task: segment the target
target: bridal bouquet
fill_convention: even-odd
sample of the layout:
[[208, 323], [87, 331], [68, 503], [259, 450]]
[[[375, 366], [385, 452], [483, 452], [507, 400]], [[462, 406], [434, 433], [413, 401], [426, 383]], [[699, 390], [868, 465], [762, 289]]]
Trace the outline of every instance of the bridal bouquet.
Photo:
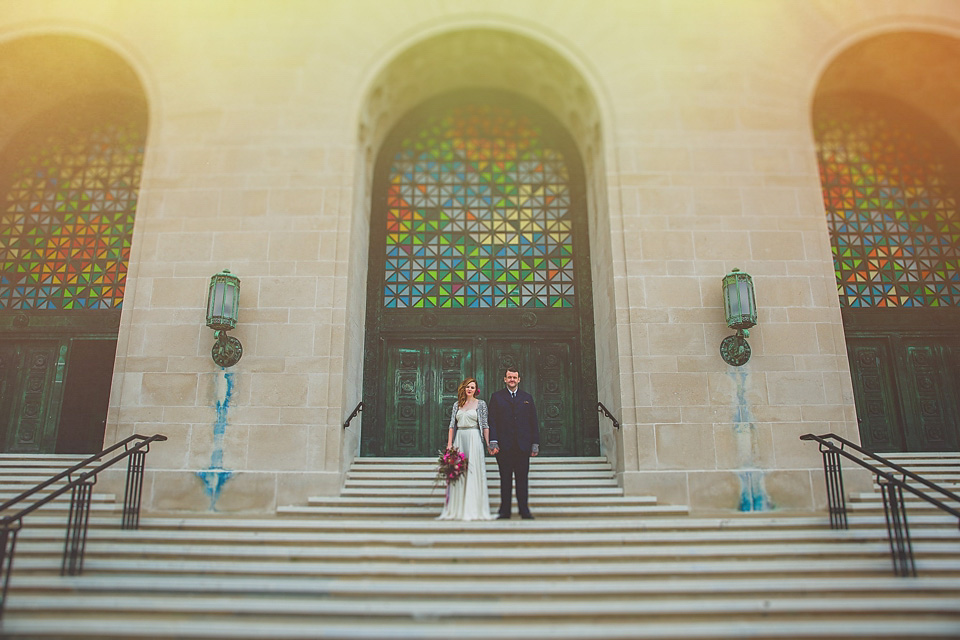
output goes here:
[[452, 447], [441, 453], [438, 459], [437, 482], [444, 482], [448, 485], [456, 481], [462, 475], [466, 472], [468, 462], [466, 456], [455, 447]]

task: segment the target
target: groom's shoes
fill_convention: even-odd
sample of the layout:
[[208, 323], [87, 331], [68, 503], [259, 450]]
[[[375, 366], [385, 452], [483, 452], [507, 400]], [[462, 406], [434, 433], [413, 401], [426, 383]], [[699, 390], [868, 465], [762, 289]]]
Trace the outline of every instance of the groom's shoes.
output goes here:
[[521, 513], [521, 518], [524, 519], [528, 519], [530, 520], [535, 519], [533, 515], [529, 511], [525, 513]]
[[497, 517], [498, 520], [509, 520], [511, 517], [509, 513], [505, 514], [503, 513], [499, 513]]

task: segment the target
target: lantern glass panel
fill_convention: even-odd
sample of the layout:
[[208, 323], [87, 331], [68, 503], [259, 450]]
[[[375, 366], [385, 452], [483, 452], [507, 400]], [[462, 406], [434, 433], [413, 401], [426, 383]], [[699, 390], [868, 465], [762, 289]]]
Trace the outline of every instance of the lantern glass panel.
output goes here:
[[723, 294], [726, 320], [728, 327], [736, 329], [745, 329], [754, 326], [757, 320], [756, 307], [752, 279], [748, 274], [735, 271], [725, 277], [723, 283]]
[[237, 317], [236, 296], [236, 288], [230, 283], [223, 283], [224, 286], [223, 299], [221, 315], [232, 320], [235, 323]]
[[207, 326], [219, 330], [229, 330], [235, 328], [237, 320], [239, 305], [239, 279], [232, 275], [227, 270], [212, 277], [208, 294], [207, 315]]

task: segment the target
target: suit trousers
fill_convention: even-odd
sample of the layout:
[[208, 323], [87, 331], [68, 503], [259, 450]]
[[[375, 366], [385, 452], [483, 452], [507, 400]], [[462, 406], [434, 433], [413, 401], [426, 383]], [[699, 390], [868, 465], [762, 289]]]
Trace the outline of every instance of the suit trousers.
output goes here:
[[516, 479], [516, 494], [519, 513], [524, 515], [529, 513], [528, 498], [528, 478], [530, 462], [530, 456], [521, 452], [514, 452], [506, 453], [502, 451], [496, 455], [498, 463], [501, 484], [500, 489], [501, 498], [499, 514], [505, 516], [510, 516], [511, 508], [514, 476]]

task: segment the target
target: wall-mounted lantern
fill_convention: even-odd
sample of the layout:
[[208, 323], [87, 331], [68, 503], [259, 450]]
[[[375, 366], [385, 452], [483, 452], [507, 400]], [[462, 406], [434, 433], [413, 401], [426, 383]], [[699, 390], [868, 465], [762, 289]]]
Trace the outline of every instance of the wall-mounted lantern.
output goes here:
[[237, 323], [239, 304], [240, 282], [239, 278], [226, 269], [211, 277], [208, 293], [206, 317], [206, 325], [214, 330], [216, 340], [212, 349], [212, 357], [215, 363], [222, 367], [229, 367], [235, 365], [242, 356], [243, 350], [240, 341], [234, 337], [227, 336], [226, 332], [235, 328]]
[[720, 352], [724, 361], [733, 366], [740, 366], [746, 363], [751, 355], [751, 349], [745, 338], [749, 337], [749, 329], [757, 324], [757, 311], [753, 283], [750, 275], [735, 268], [723, 278], [722, 285], [724, 308], [727, 326], [738, 331], [735, 335], [724, 338], [720, 346]]

